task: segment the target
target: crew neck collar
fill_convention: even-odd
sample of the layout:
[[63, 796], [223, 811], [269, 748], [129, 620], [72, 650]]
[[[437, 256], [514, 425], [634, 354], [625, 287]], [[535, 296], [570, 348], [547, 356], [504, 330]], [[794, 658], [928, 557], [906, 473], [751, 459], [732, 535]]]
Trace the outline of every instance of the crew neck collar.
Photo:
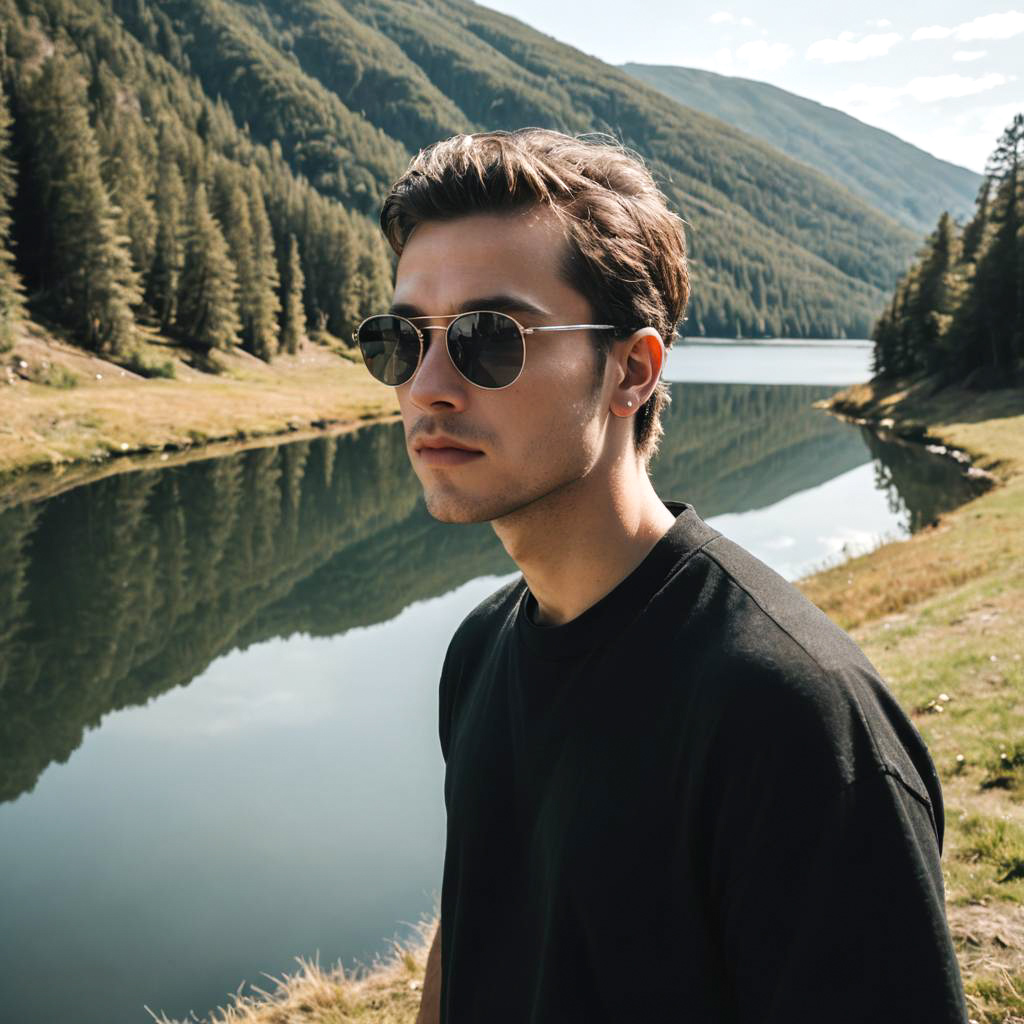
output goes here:
[[536, 613], [537, 604], [524, 579], [520, 583], [521, 592], [516, 610], [516, 632], [521, 642], [536, 655], [548, 658], [572, 658], [586, 653], [612, 637], [639, 614], [674, 569], [699, 547], [719, 534], [700, 519], [692, 505], [684, 502], [664, 501], [665, 506], [676, 516], [675, 521], [651, 549], [640, 564], [610, 591], [578, 616], [563, 625], [540, 626], [530, 618]]

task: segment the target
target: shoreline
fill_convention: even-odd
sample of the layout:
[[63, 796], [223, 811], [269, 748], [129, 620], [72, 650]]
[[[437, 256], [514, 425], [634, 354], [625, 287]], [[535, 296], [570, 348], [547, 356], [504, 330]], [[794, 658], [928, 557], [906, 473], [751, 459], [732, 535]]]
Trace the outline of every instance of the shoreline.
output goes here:
[[[846, 389], [821, 404], [832, 413], [880, 424], [895, 435], [964, 452], [995, 484], [986, 492], [942, 516], [934, 526], [798, 580], [795, 584], [850, 633], [877, 666], [928, 745], [943, 786], [946, 826], [942, 858], [948, 920], [964, 982], [971, 1024], [1013, 1024], [1024, 1019], [1024, 739], [1024, 709], [1017, 697], [1024, 687], [1024, 388], [981, 393], [952, 388], [938, 392], [925, 381], [910, 385], [861, 385]], [[299, 959], [299, 971], [275, 980], [276, 990], [233, 996], [231, 1004], [209, 1013], [209, 1024], [268, 1024], [300, 1014], [308, 1024], [372, 1021], [381, 1024], [413, 1024], [416, 1018], [429, 942], [438, 919], [424, 918], [408, 944], [393, 943], [389, 959], [349, 973], [341, 964], [326, 969]], [[158, 1024], [174, 1024], [167, 1018], [154, 1016]]]
[[0, 376], [0, 507], [47, 496], [109, 474], [151, 465], [166, 465], [294, 439], [335, 434], [369, 424], [398, 420], [398, 406], [394, 391], [374, 382], [352, 354], [337, 345], [306, 342], [297, 355], [280, 355], [268, 364], [245, 352], [216, 353], [221, 373], [202, 372], [189, 364], [189, 352], [156, 339], [147, 346], [146, 358], [173, 366], [173, 378], [148, 378], [72, 345], [36, 324], [28, 323], [12, 350], [0, 356], [7, 380]]
[[[147, 377], [70, 343], [59, 329], [29, 321], [23, 325], [13, 349], [0, 355], [0, 507], [45, 497], [116, 472], [206, 457], [292, 439], [327, 436], [367, 424], [398, 420], [398, 405], [394, 392], [369, 379], [355, 353], [331, 337], [324, 344], [307, 340], [297, 355], [278, 355], [268, 364], [241, 350], [214, 353], [220, 374], [195, 369], [193, 353], [148, 329], [141, 359], [150, 366], [166, 366], [173, 377]], [[679, 346], [784, 345], [795, 347], [826, 347], [865, 343], [808, 339], [688, 339]]]
[[135, 449], [111, 451], [105, 457], [39, 466], [0, 475], [0, 513], [17, 504], [49, 499], [75, 488], [124, 472], [173, 467], [253, 449], [276, 446], [286, 440], [293, 441], [332, 437], [352, 432], [368, 426], [400, 422], [400, 415], [395, 413], [347, 420], [313, 422], [308, 427], [288, 426], [263, 433], [241, 433], [211, 438], [191, 444], [169, 442], [162, 447], [148, 446]]

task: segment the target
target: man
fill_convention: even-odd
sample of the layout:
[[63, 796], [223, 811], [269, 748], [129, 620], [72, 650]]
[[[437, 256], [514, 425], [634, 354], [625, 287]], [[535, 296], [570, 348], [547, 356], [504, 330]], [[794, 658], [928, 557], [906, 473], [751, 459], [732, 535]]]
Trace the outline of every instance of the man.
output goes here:
[[439, 927], [429, 958], [419, 1021], [468, 1024], [654, 1021], [952, 1023], [966, 1020], [962, 985], [946, 921], [940, 862], [944, 811], [939, 780], [919, 734], [855, 644], [782, 578], [702, 522], [691, 505], [659, 499], [646, 472], [659, 438], [666, 348], [684, 314], [689, 288], [683, 230], [640, 160], [618, 145], [532, 129], [458, 136], [421, 151], [385, 201], [380, 222], [398, 258], [392, 310], [365, 320], [356, 333], [370, 372], [397, 390], [410, 456], [432, 515], [446, 522], [489, 521], [523, 574], [472, 611], [451, 641], [441, 676], [439, 726], [448, 820]]

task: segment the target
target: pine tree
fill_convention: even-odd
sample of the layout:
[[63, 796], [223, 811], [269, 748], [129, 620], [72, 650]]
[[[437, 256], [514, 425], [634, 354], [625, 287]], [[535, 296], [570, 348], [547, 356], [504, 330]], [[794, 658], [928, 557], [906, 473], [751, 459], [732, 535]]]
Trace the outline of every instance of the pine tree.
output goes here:
[[14, 199], [16, 186], [14, 166], [8, 155], [11, 120], [3, 87], [0, 80], [0, 353], [11, 348], [14, 342], [17, 326], [25, 318], [24, 286], [16, 270], [14, 258], [11, 248], [11, 222], [10, 209]]
[[994, 365], [997, 371], [1006, 370], [1013, 371], [1015, 361], [1024, 357], [1024, 114], [1018, 113], [1003, 132], [989, 161], [987, 172], [996, 186], [994, 206], [992, 217], [994, 224], [992, 242], [985, 257], [992, 280], [992, 289], [989, 322]]
[[986, 168], [986, 228], [978, 244], [967, 296], [956, 317], [955, 340], [964, 364], [970, 367], [989, 367], [992, 380], [1004, 381], [1013, 374], [1015, 360], [1024, 354], [1024, 288], [1020, 281], [1024, 268], [1024, 256], [1020, 234], [1022, 227], [1022, 186], [1024, 182], [1024, 116], [1018, 114], [1001, 136]]
[[157, 233], [157, 219], [151, 194], [152, 173], [150, 169], [151, 158], [146, 152], [153, 142], [140, 127], [138, 118], [119, 110], [107, 119], [106, 125], [98, 134], [101, 151], [105, 158], [103, 164], [106, 182], [112, 199], [120, 211], [119, 227], [122, 234], [129, 238], [133, 265], [144, 281], [150, 275], [155, 252], [155, 237]]
[[120, 211], [111, 201], [101, 175], [99, 147], [82, 100], [83, 84], [78, 75], [58, 53], [50, 57], [29, 87], [29, 109], [36, 164], [40, 172], [42, 197], [50, 216], [53, 250], [50, 257], [59, 277], [52, 291], [58, 318], [70, 326], [86, 346], [96, 351], [124, 357], [134, 349], [138, 340], [131, 306], [141, 301], [138, 277], [132, 266], [129, 241], [119, 230]]
[[952, 298], [954, 294], [953, 273], [959, 258], [960, 245], [951, 216], [944, 210], [934, 232], [929, 236], [914, 275], [915, 285], [908, 312], [909, 316], [914, 368], [934, 372], [940, 368], [944, 354], [941, 342], [952, 318]]
[[280, 308], [277, 292], [279, 283], [272, 235], [262, 197], [242, 175], [226, 164], [218, 168], [218, 215], [237, 275], [241, 341], [244, 348], [260, 358], [269, 361], [278, 349], [278, 331], [277, 318]]
[[162, 329], [168, 330], [177, 318], [177, 307], [182, 269], [184, 265], [186, 193], [177, 162], [171, 154], [162, 149], [156, 191], [156, 206], [157, 230], [154, 256], [146, 291], [146, 301], [158, 318]]
[[895, 376], [897, 364], [896, 347], [898, 336], [897, 318], [898, 314], [898, 301], [897, 294], [895, 291], [889, 305], [876, 322], [872, 334], [875, 345], [873, 359], [873, 373], [877, 376], [888, 377]]
[[249, 184], [248, 207], [252, 236], [253, 291], [249, 306], [251, 319], [248, 328], [254, 353], [261, 358], [268, 361], [277, 353], [279, 346], [279, 334], [278, 319], [281, 309], [278, 293], [280, 283], [271, 228], [258, 180], [251, 176]]
[[965, 226], [962, 237], [962, 260], [969, 263], [974, 262], [982, 245], [988, 223], [988, 212], [991, 187], [991, 179], [984, 177], [977, 196], [975, 214]]
[[236, 300], [240, 325], [239, 332], [241, 345], [249, 351], [253, 351], [251, 328], [253, 296], [256, 289], [253, 256], [253, 244], [248, 203], [236, 177], [228, 166], [222, 164], [217, 171], [217, 183], [212, 192], [213, 200], [211, 205], [227, 245], [229, 258], [234, 268], [237, 287]]
[[283, 322], [281, 338], [283, 348], [290, 354], [296, 354], [304, 343], [306, 326], [303, 298], [304, 280], [298, 246], [295, 236], [290, 234], [287, 274], [284, 283]]
[[229, 349], [239, 341], [240, 322], [237, 307], [237, 278], [224, 237], [209, 208], [204, 183], [197, 182], [193, 189], [178, 308], [178, 327], [203, 348]]

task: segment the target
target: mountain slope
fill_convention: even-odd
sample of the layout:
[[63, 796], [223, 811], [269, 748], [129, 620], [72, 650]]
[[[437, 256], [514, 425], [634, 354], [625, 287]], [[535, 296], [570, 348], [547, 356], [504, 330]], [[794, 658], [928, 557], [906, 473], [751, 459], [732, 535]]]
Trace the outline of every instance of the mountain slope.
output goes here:
[[[87, 80], [102, 84], [84, 95], [94, 124], [114, 126], [99, 134], [110, 188], [128, 194], [117, 180], [126, 140], [139, 139], [138, 163], [154, 179], [170, 144], [188, 188], [202, 180], [222, 196], [216, 213], [230, 234], [230, 185], [257, 164], [280, 263], [290, 233], [297, 236], [305, 273], [307, 315], [341, 336], [379, 301], [386, 287], [377, 253], [364, 234], [389, 186], [418, 147], [459, 131], [541, 125], [571, 132], [608, 131], [640, 153], [688, 225], [694, 294], [685, 333], [714, 335], [865, 336], [918, 245], [914, 233], [822, 174], [717, 120], [685, 107], [620, 71], [469, 0], [51, 0], [1, 0], [0, 7], [11, 27], [6, 51], [16, 74], [27, 79], [53, 49], [80, 64]], [[49, 254], [33, 240], [33, 225], [46, 212], [38, 202], [16, 217], [17, 243], [43, 267]], [[328, 212], [337, 225], [343, 259], [331, 262], [331, 233], [318, 229]], [[27, 189], [46, 153], [39, 153], [20, 170]], [[133, 196], [141, 209], [153, 199], [139, 193], [136, 173]], [[182, 117], [179, 99], [187, 94], [187, 116]]]
[[765, 83], [691, 68], [627, 63], [621, 69], [680, 103], [725, 122], [772, 145], [848, 187], [854, 193], [920, 234], [931, 231], [943, 209], [960, 218], [970, 217], [982, 175], [938, 159], [891, 134], [865, 124], [847, 114]]
[[904, 268], [915, 248], [915, 235], [826, 178], [725, 125], [684, 108], [619, 71], [491, 10], [460, 0], [427, 4], [394, 0], [297, 0], [217, 0], [199, 5], [192, 0], [118, 0], [117, 10], [133, 33], [141, 37], [146, 10], [166, 15], [180, 50], [165, 46], [165, 55], [197, 76], [207, 94], [219, 95], [259, 142], [277, 141], [293, 167], [330, 194], [371, 216], [402, 161], [390, 139], [406, 153], [455, 131], [539, 124], [568, 131], [609, 130], [643, 154], [691, 228], [695, 292], [689, 329], [695, 333], [818, 335], [865, 334], [893, 280]]

